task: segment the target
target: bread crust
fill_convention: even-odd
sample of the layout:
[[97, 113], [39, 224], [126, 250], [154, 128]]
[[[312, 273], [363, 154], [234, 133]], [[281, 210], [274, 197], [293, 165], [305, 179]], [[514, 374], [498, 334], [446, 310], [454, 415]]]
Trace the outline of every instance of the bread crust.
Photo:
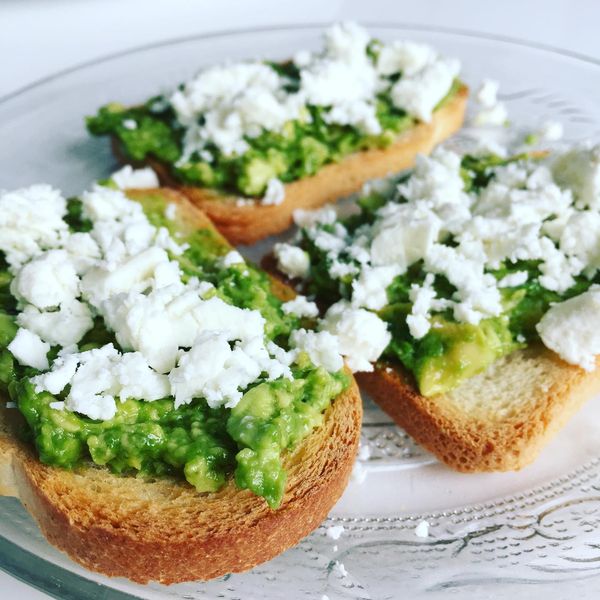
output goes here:
[[[146, 161], [157, 173], [162, 184], [179, 190], [206, 213], [216, 226], [232, 244], [252, 244], [270, 235], [282, 232], [292, 225], [292, 212], [297, 209], [314, 209], [360, 190], [361, 186], [368, 180], [385, 176], [411, 166], [418, 153], [430, 153], [435, 146], [461, 128], [464, 118], [469, 88], [463, 85], [447, 103], [434, 113], [430, 123], [419, 123], [401, 135], [395, 143], [384, 149], [371, 149], [351, 154], [339, 162], [326, 165], [315, 174], [285, 185], [285, 199], [280, 205], [240, 204], [238, 198], [221, 194], [211, 189], [181, 185], [169, 173], [165, 165], [154, 159]], [[113, 152], [120, 163], [141, 164], [133, 162], [125, 156], [117, 140], [113, 137]]]
[[[324, 423], [283, 459], [289, 478], [280, 508], [271, 510], [263, 499], [246, 490], [239, 490], [231, 480], [217, 493], [199, 493], [185, 481], [167, 478], [154, 480], [112, 475], [107, 469], [91, 465], [70, 471], [41, 464], [32, 447], [18, 440], [18, 428], [24, 424], [20, 413], [13, 409], [0, 409], [0, 494], [19, 497], [50, 542], [84, 567], [109, 576], [125, 577], [140, 583], [155, 581], [165, 584], [194, 580], [207, 580], [233, 572], [243, 572], [274, 557], [295, 544], [319, 525], [341, 495], [348, 482], [358, 447], [363, 405], [355, 382], [352, 378], [349, 388], [334, 401], [324, 414]], [[176, 192], [163, 190], [184, 212], [180, 217], [196, 227], [209, 224], [207, 218]], [[289, 289], [276, 283], [283, 294], [294, 294]], [[145, 191], [131, 192], [132, 196], [149, 193]]]
[[[583, 404], [600, 390], [600, 367], [591, 373], [563, 361], [555, 354], [544, 347], [536, 345], [501, 359], [484, 373], [464, 383], [449, 394], [426, 397], [419, 394], [412, 376], [398, 366], [381, 362], [376, 364], [373, 372], [355, 374], [359, 384], [391, 418], [419, 443], [450, 467], [462, 472], [481, 472], [519, 470], [533, 461], [541, 450]], [[460, 400], [465, 396], [474, 397], [481, 396], [480, 406], [469, 410]], [[511, 398], [499, 409], [496, 397], [500, 397], [508, 391], [521, 397], [517, 400]]]

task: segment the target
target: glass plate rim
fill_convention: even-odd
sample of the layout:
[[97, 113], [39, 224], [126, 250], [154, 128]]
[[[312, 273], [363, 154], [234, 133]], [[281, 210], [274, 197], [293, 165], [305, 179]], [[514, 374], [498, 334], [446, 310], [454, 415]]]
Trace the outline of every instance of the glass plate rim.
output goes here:
[[[164, 39], [157, 42], [150, 42], [99, 56], [56, 71], [0, 96], [0, 106], [46, 84], [91, 67], [143, 52], [195, 41], [249, 34], [306, 30], [319, 30], [336, 21], [308, 22], [289, 24], [276, 24], [260, 27], [224, 29]], [[549, 44], [527, 40], [514, 36], [509, 36], [465, 28], [426, 25], [421, 23], [398, 21], [378, 21], [364, 20], [359, 23], [366, 28], [395, 29], [403, 29], [418, 32], [441, 33], [460, 37], [499, 42], [510, 45], [514, 45], [558, 55], [600, 67], [600, 59], [589, 55]]]
[[[133, 600], [139, 597], [105, 585], [55, 564], [23, 548], [0, 535], [0, 570], [38, 590], [60, 600], [91, 600], [97, 598], [99, 591], [105, 600]], [[170, 38], [135, 46], [96, 57], [53, 72], [46, 76], [39, 78], [0, 97], [0, 107], [42, 87], [86, 69], [144, 52], [196, 41], [253, 34], [308, 30], [313, 31], [321, 30], [334, 21], [276, 24], [260, 27], [226, 29]], [[549, 53], [600, 67], [600, 59], [581, 53], [548, 44], [526, 40], [521, 38], [463, 28], [435, 26], [412, 22], [360, 20], [360, 24], [368, 28], [373, 28], [443, 34], [478, 40], [495, 42]], [[592, 458], [576, 469], [556, 479], [561, 483], [586, 472], [598, 462], [600, 458]], [[496, 501], [504, 503], [516, 500], [523, 495], [545, 487], [541, 485], [530, 489], [523, 493], [509, 494]], [[494, 501], [482, 503], [478, 508], [492, 507]], [[394, 521], [401, 517], [385, 517], [383, 521]], [[462, 510], [451, 510], [448, 514], [462, 514]], [[340, 517], [333, 520], [340, 521], [354, 520]], [[445, 514], [443, 512], [426, 515], [431, 517]], [[24, 564], [28, 565], [29, 569], [22, 569]]]

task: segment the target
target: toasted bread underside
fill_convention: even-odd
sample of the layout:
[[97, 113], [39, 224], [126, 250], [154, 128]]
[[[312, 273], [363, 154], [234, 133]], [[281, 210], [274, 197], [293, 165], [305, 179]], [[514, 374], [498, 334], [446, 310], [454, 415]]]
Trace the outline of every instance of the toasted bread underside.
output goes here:
[[[280, 509], [270, 509], [263, 498], [237, 488], [232, 479], [217, 493], [199, 493], [186, 482], [172, 478], [146, 479], [114, 475], [104, 468], [91, 465], [70, 471], [41, 464], [31, 446], [19, 440], [18, 432], [24, 421], [16, 409], [0, 409], [0, 495], [19, 497], [50, 542], [86, 568], [111, 576], [121, 576], [143, 583], [154, 580], [167, 584], [192, 580], [206, 580], [234, 572], [242, 572], [274, 557], [295, 544], [320, 524], [346, 487], [358, 447], [362, 409], [357, 384], [352, 380], [351, 386], [333, 402], [324, 415], [324, 422], [283, 459], [289, 477]], [[174, 191], [161, 191], [180, 204], [181, 217], [195, 227], [210, 225], [206, 217]], [[274, 285], [284, 295], [294, 294], [284, 286]]]
[[[266, 237], [283, 231], [292, 225], [292, 212], [297, 209], [315, 209], [358, 191], [365, 182], [371, 179], [380, 178], [412, 166], [417, 153], [430, 153], [434, 147], [459, 129], [463, 123], [469, 89], [463, 85], [450, 100], [434, 113], [430, 123], [419, 123], [401, 135], [396, 142], [384, 149], [371, 149], [351, 154], [339, 162], [326, 165], [314, 175], [285, 185], [285, 200], [279, 205], [239, 204], [238, 198], [221, 194], [211, 189], [187, 186], [183, 186], [173, 179], [165, 165], [155, 160], [148, 160], [147, 164], [157, 172], [162, 184], [178, 189], [205, 212], [230, 242], [234, 244], [252, 244]], [[118, 142], [113, 138], [113, 151], [118, 160], [123, 163], [133, 162], [125, 157]]]
[[590, 373], [564, 362], [555, 353], [537, 345], [513, 353], [499, 360], [484, 372], [468, 380], [449, 393], [426, 398], [418, 393], [412, 377], [398, 368], [382, 363], [377, 364], [374, 372], [356, 374], [359, 383], [389, 415], [417, 441], [452, 468], [465, 472], [498, 471], [517, 470], [532, 462], [546, 443], [553, 437], [582, 404], [600, 390], [600, 369]]

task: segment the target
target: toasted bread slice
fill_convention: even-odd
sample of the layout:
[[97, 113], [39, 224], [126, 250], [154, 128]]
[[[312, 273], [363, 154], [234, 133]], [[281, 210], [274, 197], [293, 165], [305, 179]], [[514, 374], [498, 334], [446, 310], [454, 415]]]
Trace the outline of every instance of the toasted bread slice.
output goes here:
[[[155, 160], [148, 160], [147, 164], [157, 172], [162, 184], [179, 190], [204, 211], [230, 242], [234, 244], [252, 244], [270, 235], [282, 232], [292, 224], [292, 212], [297, 209], [313, 209], [358, 191], [365, 182], [410, 167], [418, 153], [428, 154], [438, 144], [458, 130], [463, 123], [469, 89], [463, 85], [450, 100], [434, 112], [431, 122], [418, 124], [401, 135], [395, 143], [385, 149], [372, 149], [352, 154], [339, 162], [324, 166], [314, 175], [285, 185], [285, 200], [279, 205], [242, 204], [238, 198], [221, 194], [214, 190], [182, 185], [173, 179], [165, 165]], [[113, 138], [113, 152], [121, 163], [132, 163], [124, 154], [117, 140]]]
[[507, 355], [494, 363], [484, 372], [464, 382], [449, 393], [428, 397], [420, 395], [411, 376], [399, 367], [378, 363], [373, 373], [357, 373], [359, 383], [389, 415], [417, 441], [452, 468], [465, 472], [518, 470], [533, 461], [547, 442], [552, 438], [584, 402], [600, 391], [600, 368], [591, 373], [562, 361], [556, 354], [539, 344]]
[[[122, 576], [143, 584], [152, 580], [167, 584], [191, 580], [208, 580], [228, 573], [245, 571], [280, 554], [318, 526], [341, 495], [348, 481], [358, 447], [362, 409], [358, 389], [353, 379], [350, 387], [334, 401], [324, 414], [324, 423], [284, 457], [288, 477], [286, 491], [280, 509], [270, 509], [265, 501], [246, 490], [239, 490], [231, 480], [217, 493], [199, 493], [184, 481], [166, 478], [149, 480], [114, 475], [106, 469], [92, 465], [69, 471], [42, 464], [29, 444], [20, 441], [18, 432], [24, 421], [16, 409], [0, 409], [0, 494], [18, 497], [36, 520], [50, 542], [86, 568], [111, 576]], [[178, 218], [193, 228], [212, 226], [206, 217], [177, 192], [161, 191], [178, 204]], [[294, 296], [294, 291], [275, 281], [273, 290], [285, 298]]]
[[[518, 470], [534, 461], [542, 449], [584, 403], [600, 391], [600, 356], [597, 370], [590, 373], [566, 362], [540, 343], [502, 357], [481, 373], [467, 380], [449, 393], [428, 397], [419, 394], [413, 375], [396, 363], [376, 362], [373, 372], [355, 373], [358, 383], [391, 418], [420, 444], [453, 469], [463, 472], [482, 472]], [[275, 257], [270, 252], [262, 260], [260, 265], [283, 285], [291, 286], [296, 282], [278, 271]]]

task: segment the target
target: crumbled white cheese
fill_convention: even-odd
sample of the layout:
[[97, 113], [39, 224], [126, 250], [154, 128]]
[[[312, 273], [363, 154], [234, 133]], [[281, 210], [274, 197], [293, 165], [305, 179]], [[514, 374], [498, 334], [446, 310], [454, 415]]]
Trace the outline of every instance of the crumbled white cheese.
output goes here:
[[[488, 271], [499, 268], [508, 261], [531, 260], [540, 262], [539, 283], [547, 289], [561, 293], [570, 288], [580, 273], [592, 278], [600, 266], [600, 219], [596, 165], [598, 149], [580, 148], [549, 162], [522, 161], [495, 168], [491, 182], [476, 194], [465, 192], [459, 155], [439, 149], [430, 158], [418, 157], [413, 174], [387, 195], [394, 199], [377, 210], [374, 222], [362, 225], [350, 235], [334, 218], [333, 212], [325, 214], [324, 220], [304, 220], [304, 232], [326, 256], [331, 277], [353, 276], [351, 304], [375, 310], [387, 305], [386, 288], [394, 277], [421, 259], [431, 279], [410, 289], [411, 310], [406, 319], [411, 335], [419, 340], [430, 330], [432, 313], [451, 309], [456, 321], [477, 324], [484, 318], [498, 316], [504, 311], [500, 289], [524, 285], [529, 275], [524, 271], [512, 273], [499, 281]], [[437, 298], [432, 285], [434, 275], [442, 275], [457, 289], [450, 298]], [[340, 340], [340, 350], [343, 355], [353, 354]], [[321, 222], [328, 224], [328, 231], [324, 231]], [[494, 100], [490, 91], [486, 103]], [[453, 244], [445, 243], [450, 234]]]
[[27, 305], [18, 315], [16, 321], [20, 326], [28, 329], [36, 334], [44, 341], [53, 346], [58, 345], [65, 347], [78, 343], [93, 326], [92, 314], [87, 304], [74, 299], [61, 304], [59, 309], [51, 311], [41, 311], [32, 305]]
[[352, 282], [352, 305], [358, 307], [363, 307], [374, 310], [378, 310], [384, 307], [388, 302], [387, 289], [393, 280], [402, 270], [396, 265], [386, 265], [373, 267], [369, 266], [363, 267], [358, 278]]
[[562, 123], [557, 121], [547, 121], [542, 124], [539, 134], [542, 139], [546, 141], [558, 141], [563, 137], [564, 133], [564, 127]]
[[351, 477], [353, 481], [360, 485], [363, 484], [367, 477], [368, 471], [363, 465], [361, 461], [356, 461], [353, 467]]
[[46, 355], [50, 349], [50, 345], [42, 341], [39, 336], [27, 329], [19, 328], [15, 337], [7, 347], [20, 364], [38, 369], [43, 371], [49, 368], [48, 360]]
[[[264, 130], [279, 131], [287, 121], [300, 118], [303, 103], [301, 96], [285, 93], [283, 79], [268, 65], [258, 62], [248, 62], [212, 67], [200, 73], [171, 96], [170, 102], [180, 123], [186, 127], [183, 142], [182, 164], [188, 161], [194, 152], [202, 150], [207, 143], [214, 143], [225, 155], [242, 154], [248, 147], [243, 137], [256, 137]], [[202, 125], [197, 124], [200, 114], [204, 117]]]
[[353, 263], [343, 262], [337, 259], [333, 259], [328, 269], [328, 272], [331, 277], [335, 279], [340, 279], [345, 277], [349, 275], [355, 275], [359, 272], [359, 268], [355, 265]]
[[134, 292], [116, 294], [103, 302], [102, 311], [107, 326], [116, 332], [117, 340], [123, 349], [140, 351], [154, 369], [165, 374], [175, 366], [181, 348], [191, 348], [202, 331], [221, 331], [228, 341], [239, 340], [245, 341], [264, 336], [264, 319], [258, 311], [237, 308], [216, 297], [206, 300], [202, 299], [196, 286], [192, 282], [184, 286], [178, 283], [148, 293]]
[[412, 76], [421, 71], [427, 66], [436, 60], [437, 55], [433, 48], [427, 45], [408, 41], [394, 41], [382, 46], [377, 59], [377, 69], [380, 74], [386, 76], [390, 76], [400, 72], [407, 76]]
[[529, 275], [527, 271], [517, 271], [506, 276], [498, 281], [498, 287], [502, 288], [507, 287], [516, 287], [522, 285], [527, 282]]
[[265, 193], [261, 201], [262, 205], [279, 205], [285, 200], [285, 188], [283, 182], [277, 178], [272, 178], [268, 181]]
[[80, 413], [93, 419], [104, 420], [112, 419], [116, 413], [115, 397], [119, 397], [123, 400], [130, 398], [151, 401], [170, 396], [170, 387], [166, 376], [154, 373], [140, 353], [119, 353], [111, 343], [100, 348], [56, 358], [51, 371], [33, 379], [37, 391], [47, 390], [54, 394], [59, 393], [69, 384], [70, 390], [65, 400], [65, 409]]
[[387, 329], [387, 325], [374, 313], [364, 309], [352, 308], [348, 302], [340, 301], [330, 307], [320, 325], [321, 334], [328, 332], [335, 337], [339, 346], [339, 352], [345, 357], [348, 367], [353, 371], [372, 371], [373, 367], [371, 363], [378, 359], [391, 340], [391, 335]]
[[335, 208], [327, 205], [319, 209], [315, 210], [294, 209], [293, 214], [293, 219], [295, 224], [300, 227], [308, 227], [320, 224], [334, 224], [338, 216]]
[[71, 381], [77, 369], [78, 363], [77, 356], [72, 354], [57, 357], [54, 361], [52, 366], [52, 370], [37, 376], [32, 379], [36, 392], [47, 391], [54, 395], [59, 394]]
[[559, 248], [563, 253], [576, 258], [586, 264], [585, 271], [592, 275], [600, 266], [600, 214], [596, 211], [585, 210], [576, 212], [570, 215], [562, 230], [559, 241]]
[[96, 264], [101, 257], [101, 251], [91, 234], [86, 232], [77, 232], [69, 235], [62, 245], [62, 249], [66, 251], [69, 255], [69, 259], [75, 268], [78, 275], [82, 275], [94, 265]]
[[542, 318], [536, 327], [544, 344], [568, 362], [580, 366], [587, 371], [593, 371], [596, 366], [596, 357], [600, 352], [600, 287], [594, 286], [589, 290], [580, 295], [553, 305]]
[[301, 83], [300, 88], [300, 96], [304, 98], [307, 104], [331, 107], [329, 111], [325, 112], [324, 119], [328, 122], [354, 126], [370, 134], [380, 133], [381, 127], [376, 117], [375, 104], [375, 96], [377, 84], [377, 73], [366, 52], [369, 37], [366, 31], [352, 23], [335, 24], [325, 34], [326, 49], [322, 55], [314, 54], [311, 61], [300, 72]]
[[343, 563], [342, 563], [336, 560], [335, 565], [340, 574], [344, 578], [348, 576], [348, 572], [345, 567]]
[[433, 110], [446, 95], [460, 70], [460, 62], [455, 59], [440, 59], [428, 65], [411, 76], [401, 77], [391, 90], [391, 97], [394, 105], [425, 122], [431, 121]]
[[[213, 284], [192, 277], [184, 285], [178, 263], [169, 257], [185, 250], [171, 239], [167, 229], [152, 227], [139, 204], [130, 200], [120, 191], [96, 185], [82, 196], [84, 217], [92, 220], [91, 232], [70, 234], [64, 221], [65, 201], [55, 190], [43, 187], [21, 191], [15, 196], [4, 194], [1, 201], [42, 203], [41, 213], [47, 212], [52, 229], [20, 227], [19, 215], [3, 224], [19, 229], [28, 244], [3, 246], [16, 257], [11, 267], [15, 275], [12, 286], [21, 306], [15, 321], [21, 326], [9, 348], [19, 362], [46, 371], [49, 367], [46, 355], [51, 346], [63, 346], [49, 371], [33, 379], [37, 389], [57, 394], [69, 389], [64, 401], [53, 403], [56, 409], [76, 412], [101, 421], [115, 417], [118, 399], [132, 398], [149, 401], [174, 395], [177, 406], [203, 396], [211, 406], [234, 406], [250, 384], [262, 376], [269, 380], [292, 376], [290, 366], [297, 357], [298, 349], [288, 351], [265, 339], [265, 320], [259, 311], [239, 308], [217, 298]], [[119, 352], [111, 345], [80, 353], [75, 346], [92, 327], [96, 315], [102, 316], [125, 352]], [[287, 304], [286, 310], [316, 317], [317, 306], [302, 297]], [[224, 268], [245, 261], [234, 249], [221, 259]], [[334, 357], [336, 370], [343, 365], [338, 352]], [[53, 205], [54, 222], [47, 205]]]
[[81, 195], [81, 199], [83, 208], [83, 216], [94, 221], [108, 221], [112, 222], [119, 221], [130, 218], [137, 218], [148, 221], [144, 217], [141, 205], [128, 199], [121, 190], [115, 190], [104, 186], [94, 185], [90, 190], [86, 191]]
[[338, 540], [341, 536], [344, 533], [345, 529], [343, 525], [338, 525], [336, 526], [331, 526], [327, 528], [326, 532], [327, 536], [334, 540]]
[[0, 192], [0, 250], [5, 254], [8, 264], [13, 268], [17, 268], [31, 258], [40, 254], [42, 250], [57, 247], [68, 231], [68, 227], [63, 217], [66, 213], [66, 201], [59, 191], [47, 185], [35, 185], [30, 187], [7, 192]]
[[104, 268], [99, 266], [89, 270], [83, 277], [80, 284], [83, 297], [99, 310], [103, 302], [118, 294], [128, 292], [143, 292], [154, 287], [157, 280], [163, 279], [163, 287], [180, 282], [178, 263], [169, 260], [167, 253], [162, 249], [154, 246], [147, 249], [121, 263], [118, 267]]
[[313, 302], [308, 300], [306, 296], [298, 295], [293, 299], [283, 304], [282, 307], [283, 312], [287, 314], [293, 314], [299, 317], [307, 317], [312, 318], [318, 316], [319, 312], [317, 305]]
[[158, 178], [154, 170], [150, 167], [146, 167], [138, 169], [133, 169], [130, 165], [126, 165], [111, 175], [111, 179], [117, 186], [120, 190], [133, 189], [145, 189], [156, 188], [160, 186]]
[[371, 449], [369, 443], [363, 437], [360, 442], [357, 458], [357, 460], [366, 461], [370, 458], [371, 454]]
[[188, 403], [195, 397], [203, 397], [211, 407], [224, 406], [234, 407], [242, 397], [242, 390], [258, 378], [262, 371], [268, 372], [270, 380], [284, 376], [291, 377], [290, 369], [270, 357], [261, 338], [256, 338], [246, 343], [238, 342], [231, 348], [227, 335], [216, 330], [203, 332], [196, 340], [190, 349], [182, 355], [176, 367], [168, 375], [176, 407]]
[[600, 209], [600, 145], [591, 148], [584, 146], [575, 148], [558, 157], [553, 165], [552, 170], [555, 179], [558, 184], [573, 190], [578, 206], [596, 209]]
[[73, 301], [79, 294], [79, 279], [75, 268], [66, 251], [61, 249], [53, 249], [42, 254], [25, 265], [17, 274], [11, 285], [11, 293], [17, 298], [28, 302], [41, 309], [53, 307]]
[[410, 210], [404, 210], [405, 205], [390, 206], [388, 209], [380, 212], [380, 219], [373, 231], [373, 238], [370, 249], [372, 264], [382, 266], [393, 264], [397, 267], [397, 274], [404, 273], [409, 265], [425, 257], [440, 235], [441, 222], [435, 213], [428, 209], [418, 212]]
[[236, 264], [245, 264], [245, 261], [242, 255], [236, 250], [230, 250], [226, 255], [222, 257], [220, 263], [225, 269]]
[[290, 342], [292, 346], [298, 350], [306, 353], [314, 364], [322, 367], [329, 371], [339, 371], [343, 366], [343, 360], [340, 354], [340, 348], [338, 338], [327, 331], [316, 332], [300, 329], [293, 332], [290, 337]]
[[277, 265], [278, 269], [290, 278], [304, 278], [308, 274], [310, 267], [310, 259], [308, 253], [296, 246], [285, 243], [278, 243], [274, 245], [273, 253], [277, 261]]
[[416, 536], [421, 538], [425, 538], [429, 537], [429, 530], [430, 524], [426, 521], [424, 520], [419, 523], [415, 529], [415, 534]]
[[417, 340], [425, 336], [431, 328], [430, 317], [430, 312], [434, 305], [434, 300], [436, 296], [436, 292], [433, 288], [434, 277], [432, 274], [428, 274], [422, 286], [413, 284], [409, 293], [409, 297], [412, 303], [411, 313], [407, 316], [406, 321], [408, 325], [410, 334]]
[[505, 105], [497, 100], [497, 95], [500, 85], [496, 80], [485, 79], [478, 90], [475, 97], [481, 108], [475, 116], [473, 120], [473, 124], [478, 127], [485, 126], [498, 126], [502, 125], [506, 122], [508, 114]]
[[478, 89], [475, 96], [476, 101], [482, 106], [486, 108], [491, 108], [497, 104], [497, 94], [499, 90], [499, 84], [496, 80], [484, 79], [481, 85]]
[[508, 118], [508, 111], [503, 103], [498, 103], [494, 107], [480, 110], [474, 118], [474, 124], [479, 127], [484, 126], [500, 126], [505, 124]]
[[[299, 71], [300, 84], [298, 90], [290, 90], [287, 79], [263, 62], [230, 63], [206, 69], [173, 93], [169, 100], [179, 122], [184, 128], [183, 151], [179, 164], [185, 164], [196, 156], [209, 162], [213, 156], [206, 158], [207, 147], [214, 143], [225, 155], [241, 155], [248, 149], [247, 138], [256, 137], [266, 130], [280, 132], [289, 120], [309, 119], [308, 106], [322, 106], [322, 117], [325, 122], [352, 126], [369, 135], [381, 134], [382, 127], [377, 117], [377, 94], [389, 91], [397, 106], [419, 118], [430, 120], [432, 110], [448, 92], [459, 69], [458, 62], [441, 59], [433, 49], [426, 45], [399, 41], [381, 45], [376, 65], [366, 52], [371, 39], [364, 29], [353, 23], [334, 24], [324, 35], [324, 49], [319, 52], [301, 51], [294, 56], [294, 63]], [[395, 75], [401, 76], [395, 84]]]
[[171, 221], [175, 219], [177, 214], [177, 204], [173, 202], [171, 202], [166, 205], [165, 211], [164, 213], [166, 218]]

